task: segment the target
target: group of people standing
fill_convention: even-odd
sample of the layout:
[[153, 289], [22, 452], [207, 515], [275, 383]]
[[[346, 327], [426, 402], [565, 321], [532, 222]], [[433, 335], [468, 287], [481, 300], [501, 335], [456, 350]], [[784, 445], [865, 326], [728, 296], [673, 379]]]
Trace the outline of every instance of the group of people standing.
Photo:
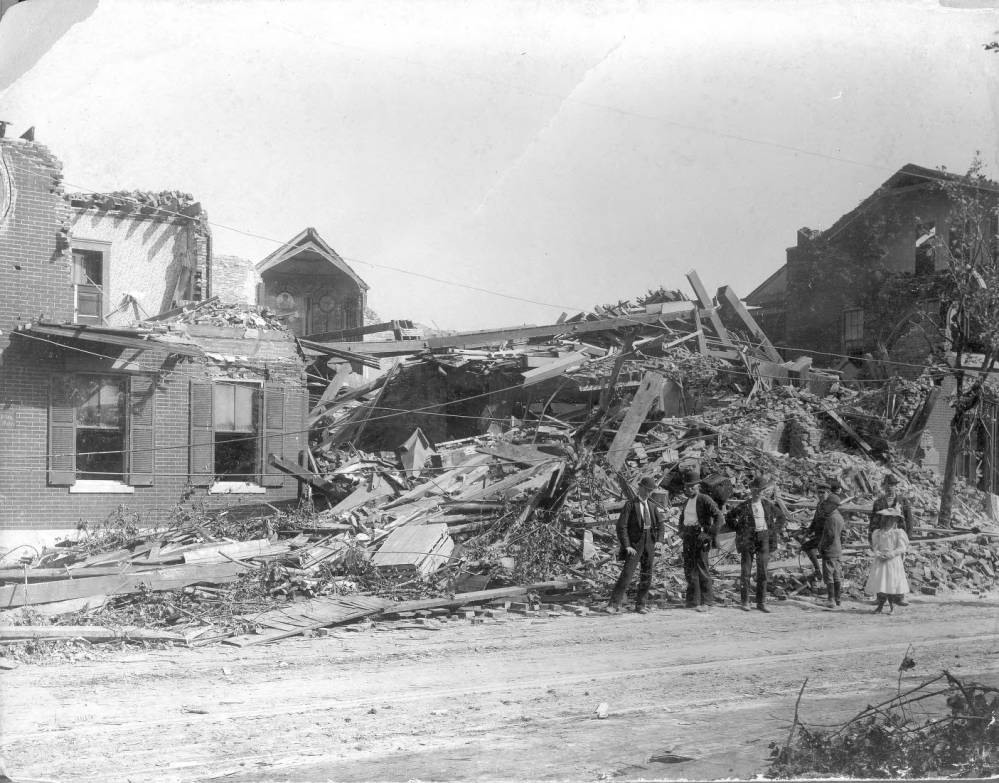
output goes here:
[[[667, 509], [651, 497], [660, 485], [653, 477], [644, 477], [638, 484], [635, 497], [625, 503], [616, 524], [623, 570], [612, 591], [606, 610], [611, 613], [621, 611], [629, 584], [639, 571], [636, 612], [648, 613], [648, 598], [652, 585], [655, 556], [665, 538]], [[782, 506], [766, 496], [774, 483], [759, 474], [750, 481], [748, 498], [736, 505], [728, 515], [728, 524], [735, 533], [735, 546], [740, 558], [740, 587], [741, 609], [751, 611], [750, 591], [755, 563], [755, 609], [768, 614], [766, 600], [767, 570], [771, 552], [778, 547], [786, 519]], [[891, 613], [896, 605], [906, 607], [905, 595], [909, 590], [903, 563], [912, 529], [912, 513], [910, 503], [897, 492], [898, 479], [890, 472], [884, 479], [882, 494], [874, 501], [868, 532], [873, 564], [865, 588], [878, 598], [874, 611], [879, 614], [887, 601]], [[717, 536], [727, 517], [715, 499], [701, 490], [701, 479], [694, 475], [684, 481], [678, 521], [686, 586], [685, 607], [704, 612], [713, 605], [713, 589], [708, 557], [710, 549], [717, 546]], [[817, 484], [817, 505], [802, 548], [813, 568], [812, 578], [823, 580], [826, 590], [826, 606], [832, 610], [841, 606], [842, 574], [842, 538], [845, 522], [839, 508], [842, 503], [838, 481], [831, 479]]]

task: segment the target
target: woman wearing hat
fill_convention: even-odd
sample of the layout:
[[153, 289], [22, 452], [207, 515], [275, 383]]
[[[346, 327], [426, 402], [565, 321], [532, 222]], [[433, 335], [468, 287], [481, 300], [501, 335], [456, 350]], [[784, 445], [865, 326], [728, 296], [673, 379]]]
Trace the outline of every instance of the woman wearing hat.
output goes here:
[[912, 535], [913, 522], [911, 505], [908, 499], [898, 493], [897, 489], [899, 482], [897, 477], [890, 472], [885, 475], [882, 485], [882, 494], [874, 500], [869, 527], [869, 542], [872, 541], [874, 532], [880, 527], [880, 521], [879, 512], [887, 508], [895, 508], [899, 510], [902, 518], [898, 523], [908, 536]]
[[866, 591], [877, 595], [877, 604], [873, 613], [881, 613], [886, 599], [889, 604], [889, 614], [893, 611], [895, 604], [904, 605], [903, 595], [910, 590], [903, 564], [903, 556], [909, 547], [909, 541], [905, 531], [897, 527], [903, 513], [897, 508], [891, 507], [880, 510], [877, 514], [881, 522], [881, 527], [873, 532], [871, 541], [873, 558], [871, 571], [866, 584]]

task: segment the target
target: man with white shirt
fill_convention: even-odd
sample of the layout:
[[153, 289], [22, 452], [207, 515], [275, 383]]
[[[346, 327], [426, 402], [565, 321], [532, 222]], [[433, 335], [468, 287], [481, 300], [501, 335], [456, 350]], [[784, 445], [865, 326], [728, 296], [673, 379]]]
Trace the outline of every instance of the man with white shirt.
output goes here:
[[688, 478], [684, 483], [685, 502], [681, 509], [679, 524], [682, 542], [682, 558], [687, 585], [685, 597], [685, 605], [698, 611], [705, 611], [713, 604], [712, 585], [708, 555], [710, 548], [716, 545], [717, 532], [724, 523], [724, 515], [711, 496], [700, 492], [700, 477], [695, 475]]
[[770, 552], [776, 549], [785, 518], [780, 508], [762, 495], [768, 484], [762, 476], [755, 476], [750, 484], [750, 497], [733, 510], [731, 527], [736, 531], [736, 549], [741, 557], [741, 609], [749, 611], [749, 588], [754, 557], [756, 561], [756, 608], [762, 612], [770, 612], [765, 603], [768, 564]]
[[617, 533], [620, 545], [619, 559], [624, 561], [621, 573], [613, 590], [606, 610], [612, 614], [620, 611], [629, 584], [640, 566], [639, 584], [636, 599], [636, 613], [647, 614], [647, 599], [652, 584], [654, 560], [657, 547], [663, 541], [665, 529], [649, 495], [659, 486], [653, 477], [643, 477], [637, 487], [637, 497], [627, 500], [617, 520]]

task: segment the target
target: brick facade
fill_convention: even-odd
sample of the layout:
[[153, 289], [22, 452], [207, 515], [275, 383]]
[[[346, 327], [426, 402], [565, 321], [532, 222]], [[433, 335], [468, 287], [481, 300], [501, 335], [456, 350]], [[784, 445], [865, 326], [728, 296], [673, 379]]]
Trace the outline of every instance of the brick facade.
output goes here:
[[[201, 345], [211, 357], [179, 357], [153, 341], [144, 350], [91, 340], [53, 338], [24, 330], [34, 322], [72, 323], [74, 302], [69, 236], [74, 213], [77, 219], [74, 234], [86, 232], [112, 244], [112, 265], [115, 248], [132, 248], [123, 256], [122, 279], [157, 291], [148, 307], [157, 310], [172, 296], [178, 264], [188, 265], [207, 285], [210, 239], [199, 210], [192, 220], [144, 215], [129, 219], [93, 205], [72, 209], [61, 188], [60, 164], [44, 146], [28, 141], [0, 139], [0, 404], [0, 531], [70, 530], [82, 522], [99, 523], [121, 506], [139, 513], [142, 525], [163, 524], [177, 508], [203, 507], [207, 509], [296, 499], [298, 482], [282, 475], [263, 475], [263, 494], [213, 494], [192, 480], [191, 421], [192, 384], [229, 380], [253, 381], [265, 390], [267, 425], [261, 424], [260, 452], [277, 451], [290, 461], [298, 463], [306, 447], [305, 424], [308, 404], [302, 356], [289, 332], [188, 328], [188, 341]], [[151, 471], [141, 482], [121, 483], [120, 491], [81, 492], [53, 468], [64, 456], [51, 442], [54, 382], [94, 373], [122, 377], [126, 388], [153, 388], [142, 404], [151, 404], [151, 448], [130, 447], [136, 467], [135, 453], [154, 454]], [[128, 393], [128, 433], [133, 432], [136, 400]], [[161, 250], [165, 261], [154, 269], [141, 267]], [[135, 241], [144, 253], [133, 253]]]

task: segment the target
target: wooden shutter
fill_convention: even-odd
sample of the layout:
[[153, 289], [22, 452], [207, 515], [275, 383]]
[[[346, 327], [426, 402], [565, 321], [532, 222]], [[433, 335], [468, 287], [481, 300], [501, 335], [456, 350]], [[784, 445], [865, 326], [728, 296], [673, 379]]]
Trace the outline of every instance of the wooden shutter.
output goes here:
[[189, 479], [192, 486], [210, 486], [213, 481], [215, 461], [214, 448], [213, 385], [207, 382], [192, 381], [190, 385], [190, 426], [189, 449]]
[[155, 380], [148, 376], [130, 376], [129, 381], [128, 399], [129, 403], [128, 430], [128, 444], [129, 459], [128, 466], [129, 484], [133, 486], [150, 486], [154, 484], [155, 464], [155, 444], [154, 431], [155, 409]]
[[264, 395], [263, 414], [263, 438], [261, 484], [266, 487], [284, 487], [285, 477], [284, 472], [270, 464], [270, 454], [284, 458], [285, 403], [286, 389], [275, 383], [265, 383], [263, 391]]
[[49, 421], [48, 454], [48, 484], [53, 485], [71, 485], [75, 482], [76, 466], [76, 446], [75, 425], [76, 411], [73, 399], [73, 376], [58, 376], [52, 375], [50, 383]]

